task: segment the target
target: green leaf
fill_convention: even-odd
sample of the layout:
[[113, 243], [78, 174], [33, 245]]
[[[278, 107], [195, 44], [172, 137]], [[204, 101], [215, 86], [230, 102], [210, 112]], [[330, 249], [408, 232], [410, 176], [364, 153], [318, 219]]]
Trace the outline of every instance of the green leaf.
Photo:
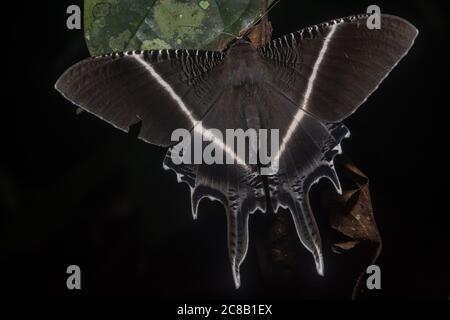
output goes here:
[[171, 48], [216, 49], [220, 39], [226, 37], [223, 32], [237, 35], [241, 29], [250, 25], [260, 16], [260, 0], [129, 0], [85, 0], [84, 13], [84, 26], [86, 42], [91, 55], [99, 55], [116, 51], [143, 50]]

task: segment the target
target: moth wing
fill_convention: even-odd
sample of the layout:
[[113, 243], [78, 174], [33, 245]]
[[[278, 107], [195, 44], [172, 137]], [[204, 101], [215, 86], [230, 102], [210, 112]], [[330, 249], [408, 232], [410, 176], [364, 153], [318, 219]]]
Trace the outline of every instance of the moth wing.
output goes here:
[[274, 173], [267, 176], [268, 192], [268, 198], [275, 213], [281, 208], [288, 209], [293, 219], [299, 239], [306, 249], [312, 253], [317, 271], [320, 275], [324, 275], [324, 265], [320, 233], [309, 200], [309, 192], [312, 186], [323, 178], [330, 179], [337, 191], [342, 192], [339, 179], [334, 167], [334, 157], [341, 152], [340, 142], [349, 135], [349, 131], [342, 123], [332, 124], [318, 120], [299, 108], [281, 93], [272, 91], [268, 88], [261, 91], [268, 106], [264, 114], [263, 122], [266, 128], [279, 130], [280, 143], [278, 149], [271, 154], [271, 165], [278, 169]]
[[322, 120], [329, 122], [340, 122], [354, 112], [378, 87], [396, 65], [407, 53], [411, 47], [418, 33], [417, 29], [404, 19], [395, 16], [381, 15], [381, 29], [369, 29], [367, 25], [368, 15], [358, 15], [331, 21], [307, 28], [274, 40], [259, 49], [266, 63], [266, 67], [271, 70], [272, 78], [267, 80], [273, 90], [278, 91], [308, 113]]
[[[266, 201], [263, 183], [256, 164], [252, 164], [248, 156], [240, 155], [227, 137], [226, 130], [231, 129], [239, 129], [246, 130], [248, 126], [246, 117], [242, 111], [242, 107], [246, 102], [246, 92], [238, 87], [225, 86], [223, 94], [215, 103], [213, 112], [208, 113], [203, 119], [202, 123], [193, 129], [193, 135], [199, 134], [210, 140], [206, 145], [216, 142], [216, 147], [222, 154], [223, 164], [214, 163], [188, 164], [184, 163], [180, 164], [180, 153], [175, 146], [169, 149], [164, 161], [164, 168], [176, 172], [179, 182], [184, 182], [189, 185], [191, 193], [191, 202], [193, 217], [197, 218], [197, 212], [200, 201], [205, 198], [216, 200], [223, 204], [227, 218], [227, 232], [229, 257], [233, 276], [236, 288], [240, 287], [240, 267], [247, 253], [249, 239], [248, 230], [249, 216], [257, 210], [266, 212]], [[204, 132], [209, 129], [214, 129], [214, 137]], [[232, 163], [226, 163], [228, 157]], [[220, 138], [214, 142], [213, 138]], [[248, 152], [248, 144], [245, 148]]]
[[122, 130], [128, 132], [130, 126], [141, 121], [142, 123], [139, 137], [147, 142], [163, 146], [172, 145], [171, 136], [173, 130], [180, 128], [190, 130], [208, 111], [216, 100], [221, 94], [220, 78], [221, 71], [220, 63], [223, 58], [223, 54], [219, 52], [192, 50], [156, 50], [154, 51], [130, 52], [126, 54], [119, 53], [98, 57], [88, 58], [76, 64], [67, 70], [58, 80], [55, 88], [74, 104], [108, 122]]

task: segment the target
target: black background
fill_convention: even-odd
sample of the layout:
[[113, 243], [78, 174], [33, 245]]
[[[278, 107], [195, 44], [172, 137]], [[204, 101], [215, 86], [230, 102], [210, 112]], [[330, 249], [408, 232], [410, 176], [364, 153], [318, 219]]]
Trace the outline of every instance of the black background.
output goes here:
[[[0, 293], [1, 297], [78, 298], [132, 297], [166, 299], [242, 299], [349, 298], [352, 283], [344, 285], [339, 280], [342, 266], [333, 263], [328, 251], [325, 257], [327, 275], [322, 279], [315, 274], [312, 257], [297, 243], [302, 259], [300, 269], [290, 285], [275, 285], [262, 276], [253, 235], [263, 232], [257, 228], [267, 217], [257, 214], [251, 217], [251, 241], [248, 255], [241, 269], [242, 288], [234, 289], [226, 248], [226, 223], [224, 211], [218, 203], [202, 202], [198, 220], [192, 221], [188, 188], [176, 182], [175, 175], [162, 169], [163, 149], [141, 142], [86, 113], [75, 115], [75, 108], [54, 90], [54, 84], [59, 75], [72, 64], [88, 56], [82, 31], [70, 31], [65, 28], [67, 6], [82, 1], [43, 1], [30, 6], [22, 2], [1, 13], [4, 20], [2, 72], [2, 140], [0, 166]], [[412, 50], [357, 113], [345, 121], [353, 136], [343, 143], [344, 152], [370, 177], [375, 214], [384, 244], [378, 263], [382, 271], [382, 290], [364, 293], [363, 298], [378, 299], [388, 298], [409, 299], [448, 298], [448, 228], [443, 221], [449, 210], [440, 204], [448, 202], [448, 103], [440, 100], [440, 84], [445, 84], [445, 46], [449, 40], [447, 9], [434, 1], [376, 1], [383, 12], [398, 15], [412, 22], [421, 32]], [[284, 1], [280, 2], [270, 14], [275, 37], [329, 19], [363, 12], [372, 3], [367, 1]], [[82, 268], [82, 291], [69, 291], [66, 287], [66, 267], [73, 263]]]

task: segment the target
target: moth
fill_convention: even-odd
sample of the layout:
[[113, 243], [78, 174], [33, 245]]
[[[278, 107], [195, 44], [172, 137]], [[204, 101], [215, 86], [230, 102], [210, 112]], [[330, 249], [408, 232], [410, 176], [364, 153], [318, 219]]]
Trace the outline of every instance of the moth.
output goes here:
[[[350, 134], [342, 121], [357, 110], [410, 49], [418, 33], [415, 27], [401, 18], [389, 15], [381, 15], [382, 29], [369, 30], [366, 23], [369, 16], [364, 14], [333, 20], [300, 30], [259, 46], [254, 45], [247, 36], [235, 37], [223, 51], [175, 49], [126, 52], [88, 58], [69, 68], [56, 82], [56, 89], [74, 104], [126, 132], [133, 125], [140, 122], [139, 138], [149, 143], [169, 148], [163, 163], [164, 168], [175, 171], [179, 182], [185, 182], [190, 188], [192, 213], [195, 220], [200, 202], [204, 197], [220, 201], [225, 208], [228, 228], [228, 249], [235, 286], [239, 287], [241, 283], [239, 269], [246, 255], [249, 241], [248, 229], [249, 215], [257, 211], [277, 211], [281, 208], [287, 209], [292, 216], [300, 242], [312, 253], [317, 271], [321, 275], [325, 274], [321, 238], [308, 198], [309, 188], [323, 178], [329, 179], [338, 193], [342, 190], [333, 162], [335, 156], [341, 152], [340, 142]], [[279, 129], [280, 145], [275, 156], [278, 162], [278, 172], [265, 176], [261, 175], [261, 167], [244, 162], [232, 164], [175, 164], [172, 157], [177, 145], [171, 139], [172, 131], [181, 128], [195, 132], [201, 125], [203, 129], [214, 128], [225, 134], [225, 129]]]

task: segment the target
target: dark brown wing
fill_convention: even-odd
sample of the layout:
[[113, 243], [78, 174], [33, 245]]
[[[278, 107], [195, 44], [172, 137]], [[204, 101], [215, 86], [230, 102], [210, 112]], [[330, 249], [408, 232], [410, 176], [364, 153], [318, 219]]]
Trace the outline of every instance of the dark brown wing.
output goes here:
[[157, 145], [166, 146], [173, 144], [171, 140], [171, 135], [174, 129], [181, 128], [191, 129], [204, 115], [211, 107], [221, 94], [221, 86], [215, 85], [220, 81], [222, 53], [218, 52], [191, 50], [156, 50], [154, 51], [130, 52], [126, 54], [119, 53], [98, 57], [88, 58], [76, 64], [67, 70], [59, 79], [56, 84], [56, 89], [62, 93], [71, 102], [122, 130], [127, 131], [132, 124], [142, 121], [141, 130], [139, 137], [146, 141]]
[[370, 30], [366, 24], [368, 15], [360, 15], [334, 20], [304, 29], [275, 40], [260, 48], [260, 52], [271, 72], [272, 78], [266, 79], [273, 89], [281, 93], [302, 109], [320, 119], [329, 122], [340, 122], [351, 114], [375, 91], [382, 81], [406, 54], [412, 45], [418, 33], [417, 29], [404, 19], [388, 15], [381, 15], [381, 29]]

